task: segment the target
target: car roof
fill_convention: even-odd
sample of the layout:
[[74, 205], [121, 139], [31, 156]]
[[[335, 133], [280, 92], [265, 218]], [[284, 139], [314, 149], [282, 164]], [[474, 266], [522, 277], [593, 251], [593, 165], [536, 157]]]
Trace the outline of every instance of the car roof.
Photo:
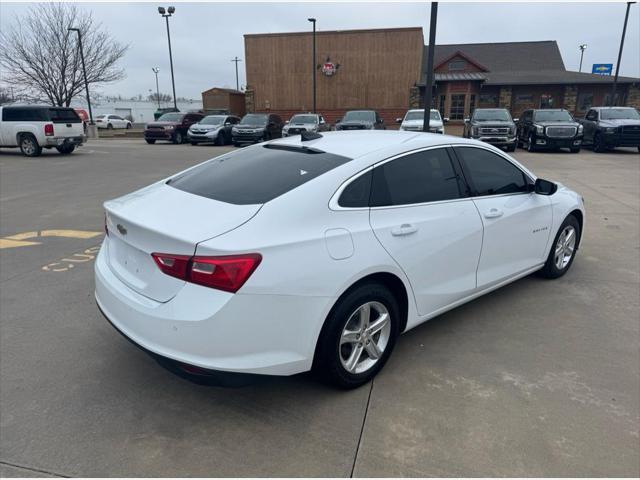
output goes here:
[[287, 145], [301, 147], [307, 147], [350, 158], [355, 159], [376, 151], [385, 150], [385, 154], [392, 155], [419, 148], [432, 146], [469, 143], [474, 144], [478, 143], [460, 137], [438, 134], [392, 130], [367, 130], [369, 131], [329, 132], [323, 132], [320, 138], [303, 142], [300, 135], [274, 140], [268, 143], [280, 145]]
[[[421, 109], [409, 109], [408, 112], [424, 112], [425, 109], [423, 108]], [[440, 111], [434, 108], [433, 108], [429, 110], [432, 112], [438, 112]]]
[[620, 106], [600, 106], [596, 107], [592, 107], [590, 108], [596, 110], [615, 109], [635, 109], [634, 107]]

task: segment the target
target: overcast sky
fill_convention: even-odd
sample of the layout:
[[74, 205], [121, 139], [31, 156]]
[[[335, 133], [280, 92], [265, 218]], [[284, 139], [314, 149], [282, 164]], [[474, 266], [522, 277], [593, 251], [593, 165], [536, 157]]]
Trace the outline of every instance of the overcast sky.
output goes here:
[[[175, 3], [177, 13], [170, 19], [177, 97], [200, 98], [200, 92], [214, 86], [235, 87], [234, 56], [244, 57], [243, 33], [253, 33], [302, 31], [310, 28], [307, 17], [316, 17], [318, 30], [385, 28], [422, 26], [426, 44], [428, 37], [429, 7], [428, 3], [201, 3]], [[592, 63], [616, 63], [626, 4], [622, 3], [439, 3], [436, 43], [458, 43], [557, 40], [567, 69], [578, 70], [580, 43], [587, 43], [582, 71], [590, 71]], [[139, 94], [148, 95], [150, 89], [156, 90], [152, 66], [160, 67], [160, 91], [170, 93], [171, 89], [165, 23], [158, 13], [156, 3], [93, 3], [79, 5], [93, 12], [95, 18], [120, 41], [131, 46], [122, 64], [127, 74], [126, 80], [99, 88], [103, 94], [120, 94], [127, 97]], [[621, 68], [621, 75], [640, 77], [640, 7], [637, 3], [631, 9]], [[4, 2], [0, 3], [0, 28], [4, 29], [28, 8], [27, 4]], [[244, 64], [240, 62], [240, 84], [244, 85]]]

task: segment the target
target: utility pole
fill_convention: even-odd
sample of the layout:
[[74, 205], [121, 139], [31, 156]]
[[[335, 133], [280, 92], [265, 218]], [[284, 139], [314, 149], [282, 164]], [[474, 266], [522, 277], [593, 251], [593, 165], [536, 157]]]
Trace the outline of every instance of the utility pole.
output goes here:
[[584, 51], [586, 50], [587, 46], [587, 44], [581, 44], [580, 46], [579, 44], [579, 49], [581, 52], [579, 68], [579, 72], [581, 72], [583, 61]]
[[616, 102], [615, 99], [617, 83], [619, 72], [625, 37], [630, 8], [631, 4], [637, 2], [627, 2], [627, 6], [622, 34], [619, 51], [617, 62], [615, 75], [610, 98], [609, 106], [614, 106]]
[[173, 97], [174, 103], [174, 107], [176, 111], [178, 110], [177, 105], [175, 86], [173, 65], [172, 58], [172, 53], [170, 35], [169, 22], [169, 18], [175, 11], [175, 6], [169, 6], [165, 12], [164, 7], [158, 7], [158, 11], [161, 16], [165, 18], [167, 31], [168, 42], [170, 61], [170, 66], [172, 82]]
[[423, 131], [428, 133], [430, 122], [430, 114], [432, 99], [434, 79], [434, 75], [433, 68], [437, 18], [438, 2], [431, 2], [430, 27], [429, 36], [428, 53], [426, 77], [426, 82], [424, 102], [424, 112]]
[[240, 91], [239, 86], [238, 65], [238, 61], [239, 62], [243, 61], [236, 56], [235, 58], [231, 60], [231, 62], [235, 62], [236, 83], [236, 90]]
[[313, 113], [316, 113], [317, 106], [316, 99], [316, 38], [316, 18], [308, 18], [308, 22], [312, 22], [313, 26], [313, 32], [312, 63], [312, 74], [313, 96]]

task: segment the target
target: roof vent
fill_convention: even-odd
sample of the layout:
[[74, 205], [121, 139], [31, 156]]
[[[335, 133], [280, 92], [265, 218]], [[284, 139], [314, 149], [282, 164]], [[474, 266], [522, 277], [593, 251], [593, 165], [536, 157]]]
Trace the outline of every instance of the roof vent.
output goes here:
[[301, 141], [306, 142], [304, 141], [309, 141], [321, 138], [324, 137], [320, 134], [315, 132], [314, 132], [305, 131], [301, 132]]

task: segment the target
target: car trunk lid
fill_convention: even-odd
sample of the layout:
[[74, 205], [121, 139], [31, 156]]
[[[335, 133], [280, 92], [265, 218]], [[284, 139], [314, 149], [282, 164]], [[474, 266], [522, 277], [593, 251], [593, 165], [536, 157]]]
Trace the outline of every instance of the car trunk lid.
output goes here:
[[134, 291], [159, 302], [166, 302], [173, 298], [184, 284], [183, 280], [163, 274], [151, 256], [152, 252], [192, 256], [198, 243], [225, 233], [246, 222], [257, 213], [262, 205], [235, 205], [195, 195], [160, 183], [105, 203], [109, 236], [107, 258], [110, 268], [119, 279]]

